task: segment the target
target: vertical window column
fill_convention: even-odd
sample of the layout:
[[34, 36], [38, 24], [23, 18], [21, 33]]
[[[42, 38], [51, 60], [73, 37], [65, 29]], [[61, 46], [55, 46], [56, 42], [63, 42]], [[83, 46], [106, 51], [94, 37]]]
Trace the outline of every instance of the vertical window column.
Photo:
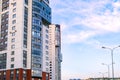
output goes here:
[[[17, 20], [16, 22], [16, 12], [15, 14], [16, 10], [16, 5], [17, 5], [16, 1], [12, 1], [14, 2], [12, 3], [11, 4], [13, 8], [12, 10], [13, 14], [11, 15], [12, 21], [12, 25], [11, 29], [12, 29], [10, 33], [11, 33], [12, 39], [11, 40], [12, 46], [11, 44], [11, 49], [14, 49], [15, 47], [15, 43], [14, 45], [15, 40], [15, 36], [17, 31], [15, 29]], [[11, 65], [13, 66], [12, 63]]]
[[27, 67], [27, 51], [23, 50], [23, 67]]
[[26, 48], [27, 48], [27, 36], [28, 24], [28, 8], [26, 6], [24, 9], [24, 33], [23, 37], [24, 35], [23, 47]]
[[8, 9], [9, 7], [9, 0], [2, 0], [2, 11], [4, 11]]
[[1, 17], [1, 25], [0, 38], [1, 36], [0, 41], [0, 51], [6, 50], [7, 49], [7, 45], [8, 33], [8, 20], [9, 12], [6, 12], [2, 14]]
[[4, 54], [0, 54], [0, 69], [6, 69], [6, 65], [7, 57], [7, 53], [2, 53]]

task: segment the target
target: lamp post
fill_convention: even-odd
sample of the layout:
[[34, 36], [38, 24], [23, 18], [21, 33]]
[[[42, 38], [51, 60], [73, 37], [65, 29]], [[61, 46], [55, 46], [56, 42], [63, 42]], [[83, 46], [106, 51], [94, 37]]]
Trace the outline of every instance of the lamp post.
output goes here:
[[104, 47], [101, 48], [105, 49], [109, 49], [111, 52], [111, 56], [112, 68], [112, 79], [114, 80], [114, 66], [113, 63], [114, 65], [113, 56], [113, 52], [116, 48], [120, 47], [120, 46], [115, 47], [111, 48], [102, 46]]
[[102, 65], [106, 65], [108, 69], [108, 78], [110, 78], [110, 67], [108, 67], [112, 64], [108, 64], [102, 63]]

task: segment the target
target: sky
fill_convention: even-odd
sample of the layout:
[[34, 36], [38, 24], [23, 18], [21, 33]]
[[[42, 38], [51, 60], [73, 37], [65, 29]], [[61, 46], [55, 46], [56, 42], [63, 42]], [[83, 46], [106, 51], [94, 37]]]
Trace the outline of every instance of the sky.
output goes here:
[[[62, 49], [63, 61], [61, 65], [62, 65], [62, 80], [68, 80], [71, 78], [79, 78], [83, 79], [93, 77], [103, 77], [101, 73], [103, 73], [106, 78], [107, 76], [107, 69], [108, 69], [106, 65], [102, 65], [102, 63], [109, 64], [110, 68], [110, 77], [111, 75], [111, 51], [108, 49], [103, 49], [100, 47], [104, 46], [109, 48], [113, 48], [119, 46], [120, 44], [120, 0], [50, 0], [50, 5], [52, 9], [52, 23], [55, 24], [59, 24], [61, 25]], [[120, 76], [120, 48], [116, 48], [113, 53], [114, 63], [114, 73], [115, 77], [116, 77]]]

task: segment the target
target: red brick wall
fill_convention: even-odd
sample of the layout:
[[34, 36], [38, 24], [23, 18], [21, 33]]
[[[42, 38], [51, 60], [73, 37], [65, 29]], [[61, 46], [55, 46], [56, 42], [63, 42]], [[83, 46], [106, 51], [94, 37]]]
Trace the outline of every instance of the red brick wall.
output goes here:
[[[24, 69], [20, 68], [22, 69], [15, 69], [13, 70], [12, 68], [13, 74], [13, 80], [16, 80], [16, 70], [20, 71], [19, 72], [18, 75], [18, 79], [21, 80], [23, 80], [23, 73]], [[31, 71], [32, 70], [28, 69], [24, 71], [26, 71], [26, 80], [32, 80], [31, 75]], [[10, 80], [11, 70], [6, 70], [6, 80]], [[5, 71], [0, 71], [2, 73], [0, 77], [0, 79], [3, 79], [3, 72]], [[38, 80], [38, 79], [37, 78], [37, 80]]]
[[46, 79], [47, 74], [49, 79], [50, 79], [49, 76], [49, 74], [45, 72], [42, 72], [42, 80], [46, 80]]
[[14, 75], [13, 80], [16, 80], [16, 69], [14, 69]]
[[23, 80], [23, 69], [19, 69], [19, 80]]
[[[16, 69], [12, 69], [13, 73], [13, 80], [16, 80], [16, 74], [17, 76], [18, 75], [18, 79], [21, 80], [23, 80], [23, 75], [24, 69], [20, 68], [20, 69]], [[26, 80], [32, 80], [31, 71], [31, 69], [24, 70], [26, 71]], [[11, 70], [6, 70], [6, 80], [10, 80]], [[46, 76], [47, 74], [49, 78], [49, 74], [45, 72], [43, 72], [42, 75], [42, 79], [40, 80], [46, 80]], [[4, 79], [3, 78], [3, 73], [5, 71], [0, 71], [2, 74], [1, 73], [0, 79]], [[39, 80], [39, 78], [32, 78], [35, 80]], [[20, 72], [18, 73], [17, 75], [17, 70]], [[2, 77], [2, 78], [1, 78], [1, 77]]]
[[6, 73], [6, 80], [10, 80], [10, 70], [7, 70]]
[[27, 70], [27, 74], [26, 77], [27, 75], [26, 79], [28, 80], [32, 80], [31, 75], [31, 70], [29, 70], [31, 69]]

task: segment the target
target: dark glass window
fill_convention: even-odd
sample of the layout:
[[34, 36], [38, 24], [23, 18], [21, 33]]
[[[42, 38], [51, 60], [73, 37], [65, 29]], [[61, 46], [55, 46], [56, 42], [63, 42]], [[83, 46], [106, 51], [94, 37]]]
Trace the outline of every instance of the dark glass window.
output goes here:
[[23, 50], [23, 67], [27, 67], [27, 51]]
[[2, 3], [2, 11], [4, 11], [8, 9], [9, 7], [9, 0], [3, 0]]
[[0, 69], [5, 69], [6, 67], [7, 54], [5, 53], [1, 54], [0, 55]]
[[24, 0], [26, 5], [28, 5], [28, 0]]
[[[24, 38], [23, 43], [23, 47], [27, 48], [27, 35], [28, 23], [28, 8], [26, 6], [24, 9], [24, 36], [23, 34]], [[27, 0], [27, 1], [28, 1], [29, 0]]]
[[11, 68], [14, 68], [14, 64], [11, 64]]

